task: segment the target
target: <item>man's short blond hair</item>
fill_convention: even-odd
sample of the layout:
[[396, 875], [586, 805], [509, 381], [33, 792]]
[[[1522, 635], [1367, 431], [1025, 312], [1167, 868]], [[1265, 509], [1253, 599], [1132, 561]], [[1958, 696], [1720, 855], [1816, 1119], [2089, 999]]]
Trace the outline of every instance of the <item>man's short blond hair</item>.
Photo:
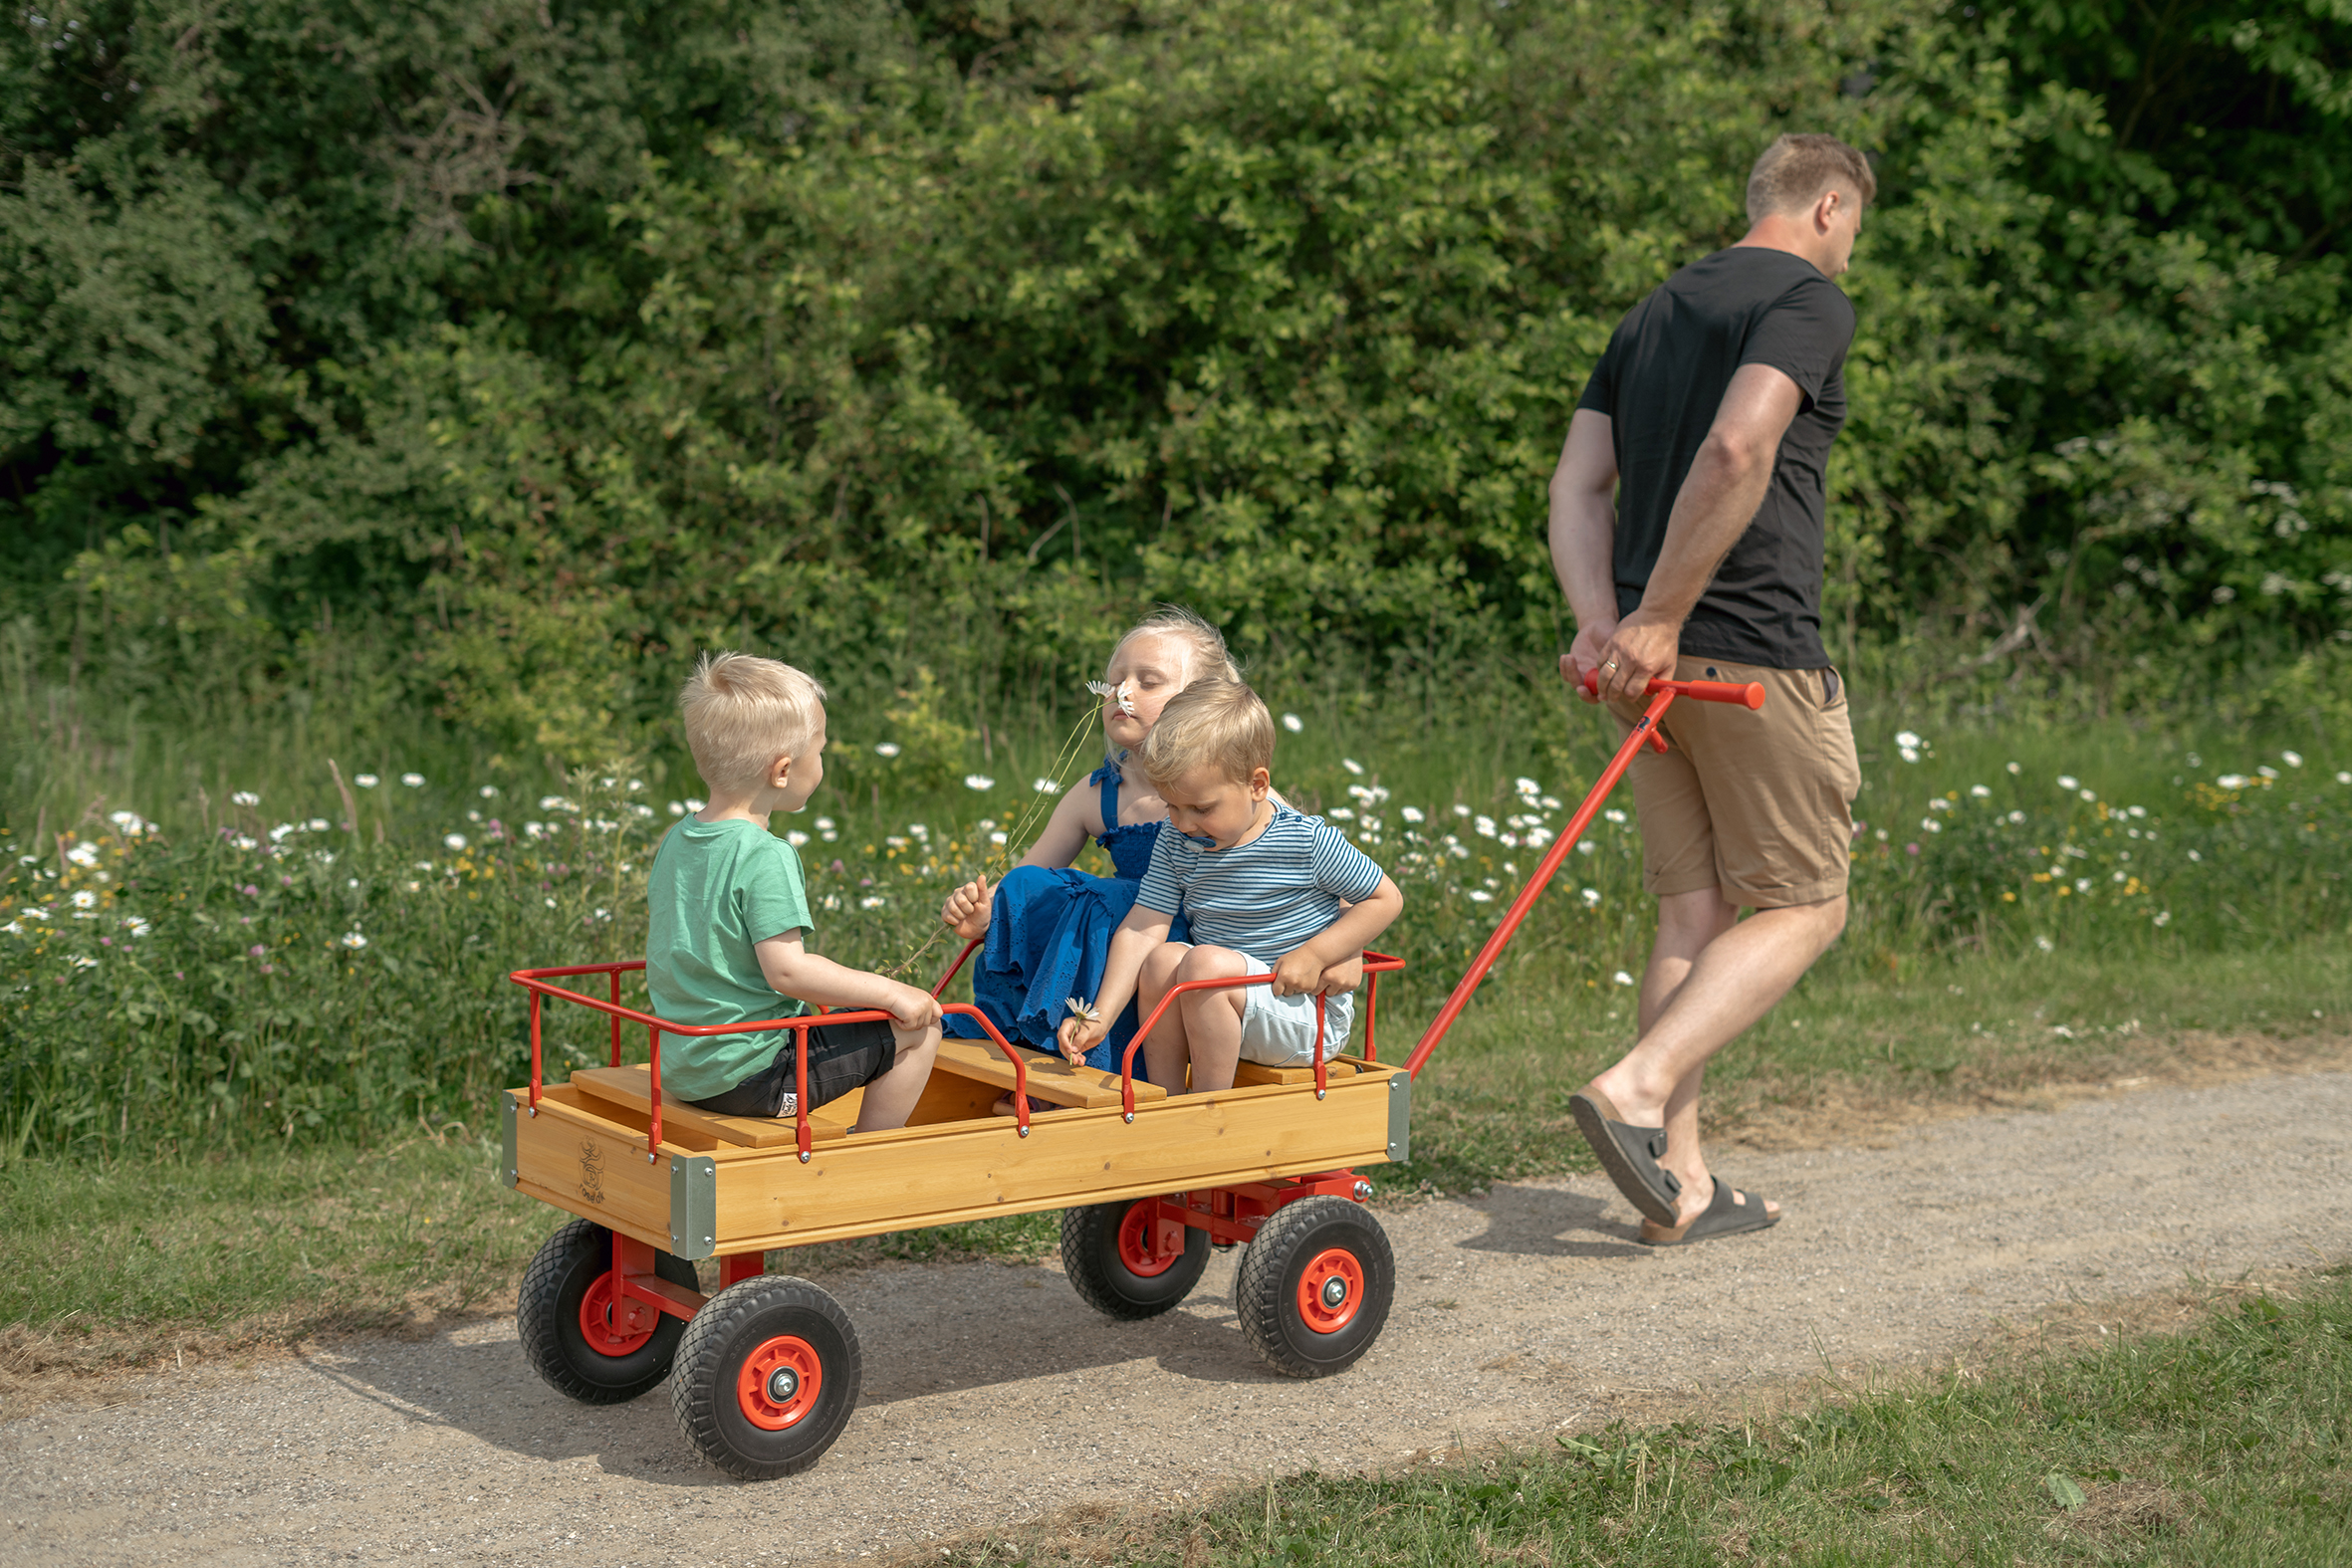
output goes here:
[[1834, 136], [1818, 133], [1791, 133], [1778, 136], [1755, 162], [1747, 185], [1746, 209], [1751, 222], [1760, 222], [1770, 214], [1795, 214], [1808, 208], [1833, 186], [1850, 189], [1865, 208], [1876, 198], [1876, 179], [1864, 154]]
[[1227, 780], [1247, 784], [1257, 769], [1271, 769], [1277, 739], [1273, 719], [1262, 699], [1242, 680], [1206, 673], [1169, 700], [1140, 750], [1144, 772], [1156, 784], [1171, 784], [1202, 768], [1214, 768]]
[[824, 720], [824, 689], [810, 675], [781, 661], [731, 652], [705, 653], [681, 690], [679, 701], [688, 745], [703, 782], [714, 791], [755, 788], [766, 782], [768, 771], [779, 756], [801, 757]]

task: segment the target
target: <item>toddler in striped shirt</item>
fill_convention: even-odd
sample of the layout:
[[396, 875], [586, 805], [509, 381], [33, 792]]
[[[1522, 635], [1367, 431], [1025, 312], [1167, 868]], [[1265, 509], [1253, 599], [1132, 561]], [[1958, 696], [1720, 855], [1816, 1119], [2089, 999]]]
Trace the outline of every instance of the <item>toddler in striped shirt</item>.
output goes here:
[[[1338, 1053], [1350, 1028], [1363, 949], [1402, 912], [1403, 894], [1381, 868], [1324, 819], [1300, 813], [1272, 799], [1271, 769], [1277, 732], [1264, 702], [1242, 681], [1209, 675], [1170, 698], [1141, 750], [1143, 770], [1166, 803], [1170, 830], [1160, 833], [1132, 909], [1113, 935], [1092, 1016], [1069, 1018], [1058, 1030], [1059, 1048], [1074, 1062], [1094, 1045], [1133, 997], [1145, 1014], [1180, 981], [1272, 974], [1273, 983], [1185, 993], [1169, 1009], [1142, 1045], [1151, 1081], [1176, 1089], [1189, 1075], [1192, 1092], [1229, 1088], [1240, 1059], [1278, 1066], [1311, 1065], [1317, 1052], [1317, 997], [1323, 998], [1320, 1051], [1325, 1060]], [[1191, 944], [1166, 940], [1179, 912], [1190, 922]]]

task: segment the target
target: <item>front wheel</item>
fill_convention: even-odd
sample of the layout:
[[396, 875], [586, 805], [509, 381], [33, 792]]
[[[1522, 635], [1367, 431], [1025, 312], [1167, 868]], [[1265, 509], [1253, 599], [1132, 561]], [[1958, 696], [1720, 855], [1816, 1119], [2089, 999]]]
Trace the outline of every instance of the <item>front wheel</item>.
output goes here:
[[1159, 1315], [1176, 1306], [1198, 1283], [1209, 1259], [1210, 1243], [1207, 1232], [1186, 1226], [1183, 1249], [1170, 1259], [1152, 1255], [1150, 1231], [1156, 1200], [1145, 1199], [1094, 1205], [1063, 1212], [1061, 1224], [1061, 1251], [1066, 1273], [1081, 1299], [1108, 1317], [1132, 1321]]
[[1295, 1377], [1320, 1377], [1346, 1370], [1368, 1350], [1384, 1325], [1393, 1299], [1394, 1271], [1392, 1249], [1379, 1223], [1359, 1205], [1339, 1197], [1315, 1196], [1288, 1205], [1265, 1222], [1244, 1257], [1237, 1284], [1237, 1309], [1246, 1339], [1273, 1369]]
[[[685, 1324], [672, 1315], [613, 1301], [610, 1275], [613, 1253], [612, 1232], [582, 1218], [562, 1227], [535, 1255], [520, 1291], [517, 1315], [520, 1341], [531, 1364], [554, 1389], [586, 1404], [600, 1405], [626, 1402], [645, 1394], [667, 1376]], [[691, 1290], [698, 1286], [693, 1263], [657, 1249], [654, 1255], [657, 1276]]]
[[740, 1282], [712, 1297], [686, 1326], [671, 1386], [672, 1409], [687, 1440], [710, 1463], [740, 1478], [762, 1480], [791, 1475], [815, 1463], [838, 1437], [855, 1407], [861, 1381], [861, 1352], [852, 1324], [837, 1302], [817, 1284], [789, 1276], [761, 1276]]

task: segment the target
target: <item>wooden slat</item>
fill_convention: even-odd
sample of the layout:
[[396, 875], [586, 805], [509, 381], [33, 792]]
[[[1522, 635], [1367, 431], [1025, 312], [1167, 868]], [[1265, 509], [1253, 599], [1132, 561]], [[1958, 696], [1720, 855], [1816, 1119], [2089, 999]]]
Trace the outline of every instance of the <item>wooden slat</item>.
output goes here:
[[[664, 1133], [674, 1127], [740, 1147], [767, 1149], [795, 1146], [797, 1133], [793, 1119], [723, 1116], [692, 1105], [665, 1091], [663, 1098]], [[650, 1115], [650, 1074], [648, 1066], [641, 1064], [574, 1071], [570, 1082], [584, 1094], [627, 1109], [642, 1117]], [[814, 1142], [829, 1142], [844, 1138], [855, 1120], [864, 1090], [858, 1089], [810, 1113]]]
[[[1030, 1097], [1059, 1106], [1093, 1108], [1121, 1105], [1120, 1076], [1081, 1065], [1072, 1065], [1058, 1055], [1024, 1050]], [[1015, 1087], [1014, 1067], [991, 1042], [950, 1038], [942, 1041], [935, 1070], [983, 1082], [1007, 1094]], [[1138, 1103], [1166, 1098], [1164, 1088], [1138, 1081], [1135, 1086]]]
[[[1273, 1084], [1288, 1085], [1310, 1084], [1314, 1081], [1314, 1071], [1311, 1065], [1300, 1067], [1273, 1067], [1247, 1061], [1237, 1063], [1234, 1082], [1238, 1085], [1260, 1085]], [[1346, 1061], [1334, 1059], [1326, 1063], [1326, 1083], [1355, 1075], [1356, 1067]]]

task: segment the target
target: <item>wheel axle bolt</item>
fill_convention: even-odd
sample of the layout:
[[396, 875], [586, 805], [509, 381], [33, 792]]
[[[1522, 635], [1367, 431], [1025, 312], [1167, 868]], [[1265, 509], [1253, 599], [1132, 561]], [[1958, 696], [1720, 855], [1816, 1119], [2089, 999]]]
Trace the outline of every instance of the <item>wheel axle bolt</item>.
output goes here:
[[770, 1375], [767, 1385], [767, 1392], [771, 1401], [780, 1407], [789, 1405], [797, 1395], [800, 1381], [798, 1373], [789, 1367], [780, 1367]]
[[1318, 1292], [1325, 1308], [1335, 1310], [1345, 1302], [1347, 1291], [1346, 1283], [1342, 1278], [1334, 1276], [1325, 1280]]
[[1359, 1180], [1354, 1184], [1353, 1195], [1357, 1202], [1367, 1202], [1372, 1194], [1372, 1185], [1367, 1181]]

